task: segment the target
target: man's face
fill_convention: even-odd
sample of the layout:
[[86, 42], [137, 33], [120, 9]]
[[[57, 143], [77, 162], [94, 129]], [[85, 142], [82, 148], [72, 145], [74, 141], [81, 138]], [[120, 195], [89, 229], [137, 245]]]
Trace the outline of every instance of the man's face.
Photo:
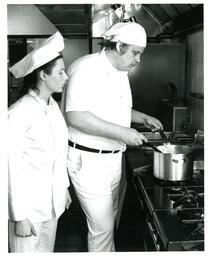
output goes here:
[[124, 71], [128, 71], [132, 68], [135, 67], [139, 62], [140, 64], [141, 55], [144, 51], [145, 48], [143, 47], [131, 45], [128, 45], [125, 51], [126, 52], [121, 53], [119, 66], [119, 70]]

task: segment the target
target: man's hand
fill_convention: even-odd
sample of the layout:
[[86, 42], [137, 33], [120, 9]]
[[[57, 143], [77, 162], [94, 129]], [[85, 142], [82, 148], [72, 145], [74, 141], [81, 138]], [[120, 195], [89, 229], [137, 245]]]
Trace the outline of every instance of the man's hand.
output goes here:
[[69, 207], [72, 201], [71, 198], [68, 188], [66, 191], [66, 197], [65, 208], [68, 209], [69, 209]]
[[28, 237], [33, 235], [36, 236], [36, 232], [34, 227], [32, 223], [27, 219], [20, 221], [16, 221], [15, 224], [15, 234], [20, 237]]
[[132, 122], [142, 124], [154, 132], [160, 129], [163, 130], [163, 126], [161, 122], [158, 119], [143, 113], [132, 109], [131, 114]]
[[159, 129], [163, 130], [163, 126], [161, 122], [157, 119], [151, 116], [147, 115], [145, 115], [144, 120], [144, 125], [148, 128], [154, 132], [155, 131]]
[[147, 142], [147, 139], [143, 134], [132, 128], [123, 128], [121, 135], [121, 140], [126, 144], [132, 146], [138, 146], [143, 144], [143, 142]]

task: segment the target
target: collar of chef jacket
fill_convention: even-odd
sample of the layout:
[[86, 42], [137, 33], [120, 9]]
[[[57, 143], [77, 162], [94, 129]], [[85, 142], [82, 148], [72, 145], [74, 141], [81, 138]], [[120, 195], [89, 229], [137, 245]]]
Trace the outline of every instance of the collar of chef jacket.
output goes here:
[[29, 89], [29, 94], [33, 97], [44, 107], [50, 106], [55, 104], [55, 101], [52, 97], [51, 95], [49, 98], [49, 104], [47, 105], [45, 101], [39, 97], [39, 96], [36, 91], [35, 91], [31, 89]]

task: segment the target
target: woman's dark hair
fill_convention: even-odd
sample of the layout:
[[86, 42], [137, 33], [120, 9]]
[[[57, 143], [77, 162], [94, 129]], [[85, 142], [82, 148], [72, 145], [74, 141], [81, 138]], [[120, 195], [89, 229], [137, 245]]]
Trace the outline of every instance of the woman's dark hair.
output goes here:
[[24, 96], [28, 91], [30, 89], [37, 90], [38, 92], [37, 83], [39, 78], [39, 74], [42, 69], [46, 74], [50, 75], [55, 64], [58, 59], [63, 58], [62, 54], [61, 54], [55, 58], [47, 63], [38, 68], [31, 73], [24, 77], [23, 81], [23, 85], [20, 91], [20, 97]]

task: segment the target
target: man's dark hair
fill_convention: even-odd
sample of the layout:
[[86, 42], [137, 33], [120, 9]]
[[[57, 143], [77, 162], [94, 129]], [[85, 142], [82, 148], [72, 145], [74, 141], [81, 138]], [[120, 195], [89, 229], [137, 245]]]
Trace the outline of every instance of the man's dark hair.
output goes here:
[[102, 48], [106, 47], [106, 49], [115, 50], [116, 50], [116, 42], [111, 41], [107, 40], [104, 40], [100, 42], [100, 44]]
[[[105, 47], [106, 49], [115, 50], [116, 50], [116, 46], [117, 42], [115, 42], [108, 40], [103, 40], [103, 41], [99, 43], [103, 49]], [[127, 49], [128, 45], [129, 44], [122, 43], [122, 50], [123, 48]]]

